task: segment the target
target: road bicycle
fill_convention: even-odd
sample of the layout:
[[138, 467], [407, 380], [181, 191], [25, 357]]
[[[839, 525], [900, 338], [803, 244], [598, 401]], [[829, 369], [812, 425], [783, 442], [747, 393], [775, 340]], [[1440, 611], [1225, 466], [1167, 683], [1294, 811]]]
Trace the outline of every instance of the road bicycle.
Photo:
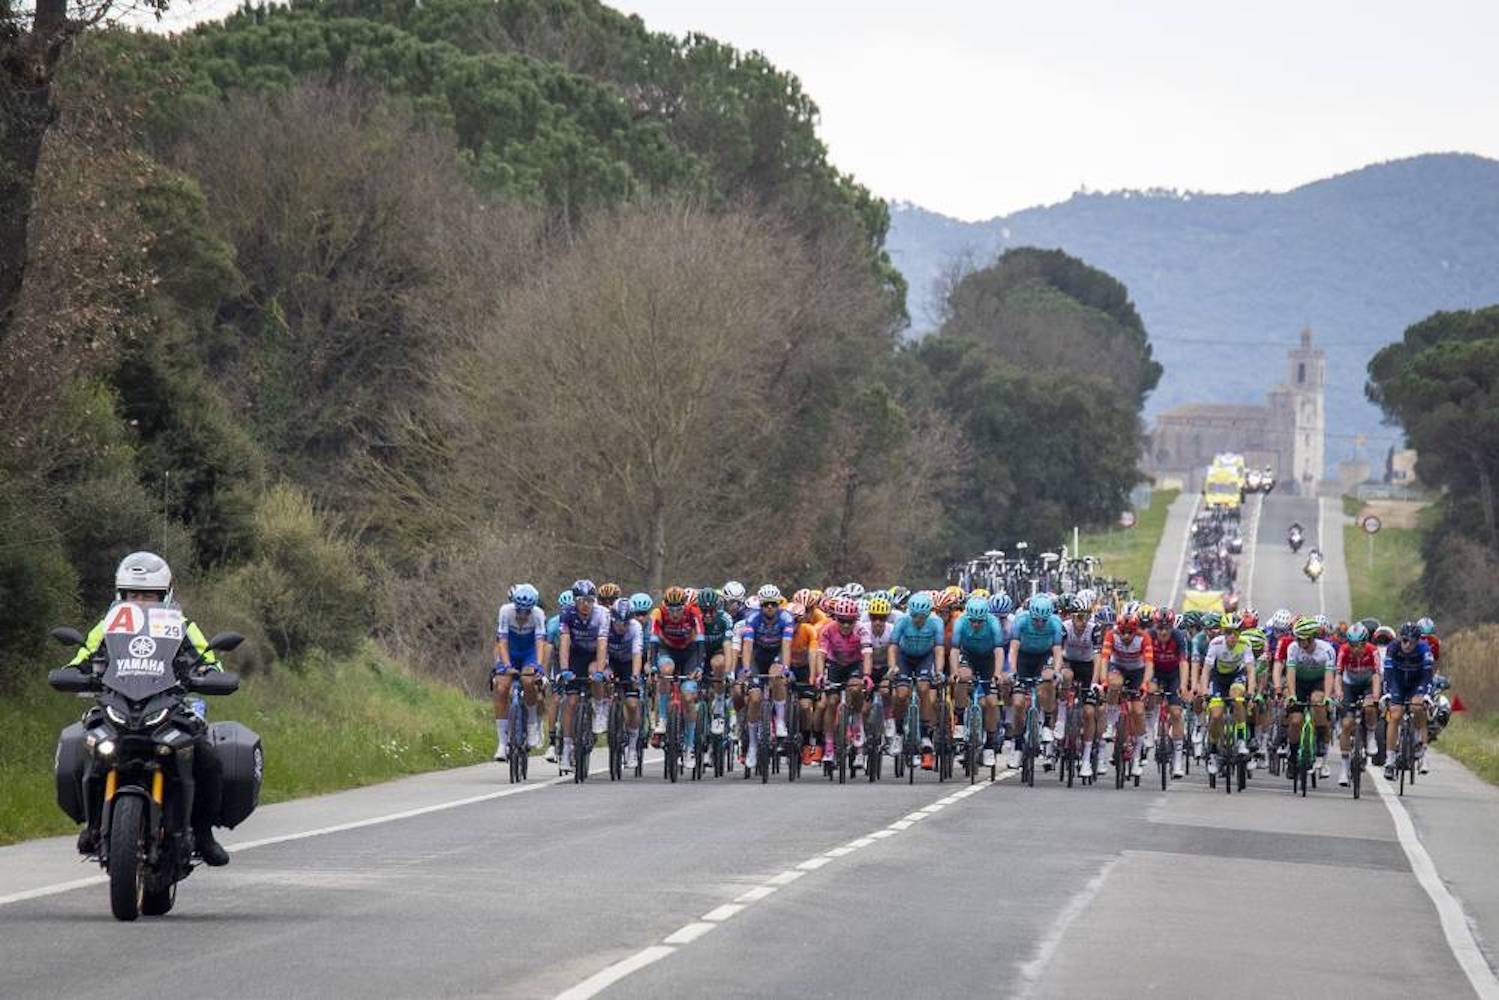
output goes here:
[[876, 688], [871, 691], [864, 718], [864, 764], [867, 780], [872, 783], [878, 781], [882, 774], [885, 745], [885, 705], [880, 690]]
[[[1059, 750], [1058, 767], [1058, 781], [1064, 781], [1069, 788], [1074, 786], [1083, 750], [1084, 707], [1077, 695], [1075, 682], [1060, 694], [1059, 705], [1065, 719]], [[1089, 783], [1091, 779], [1085, 778], [1083, 783]]]
[[1143, 699], [1143, 692], [1127, 687], [1121, 691], [1120, 714], [1116, 735], [1113, 758], [1116, 790], [1124, 787], [1131, 778], [1135, 788], [1140, 786], [1138, 742], [1143, 739], [1143, 733], [1136, 731], [1137, 724], [1133, 707], [1134, 703]]
[[[574, 770], [573, 777], [575, 783], [582, 783], [587, 780], [591, 755], [595, 741], [593, 726], [595, 715], [592, 696], [585, 690], [577, 695], [577, 700], [572, 709], [573, 727], [573, 758], [571, 762]], [[606, 679], [602, 673], [597, 673], [592, 678], [600, 683]]]
[[894, 775], [897, 779], [904, 775], [909, 784], [914, 784], [915, 776], [918, 766], [921, 743], [921, 728], [919, 699], [913, 689], [908, 699], [903, 716], [901, 751], [893, 755]]
[[1398, 775], [1398, 793], [1403, 795], [1407, 781], [1413, 786], [1416, 780], [1419, 748], [1410, 701], [1405, 701], [1402, 706], [1403, 710], [1397, 731], [1395, 767]]
[[952, 698], [949, 679], [942, 675], [936, 675], [932, 682], [936, 695], [935, 699], [934, 722], [932, 728], [933, 749], [939, 782], [945, 781], [953, 776], [955, 749], [952, 733], [953, 719]]
[[1317, 747], [1315, 728], [1311, 715], [1310, 704], [1288, 701], [1286, 715], [1290, 715], [1292, 710], [1299, 707], [1302, 721], [1297, 731], [1295, 741], [1292, 745], [1288, 761], [1293, 793], [1306, 797], [1308, 787], [1315, 787], [1317, 782], [1315, 763]]
[[1364, 707], [1361, 703], [1350, 705], [1348, 710], [1354, 713], [1349, 767], [1350, 771], [1350, 784], [1353, 797], [1358, 800], [1361, 796], [1361, 787], [1363, 771], [1367, 765], [1367, 732]]
[[1166, 790], [1169, 786], [1173, 744], [1170, 734], [1170, 722], [1169, 701], [1164, 695], [1160, 695], [1157, 713], [1154, 758], [1158, 768], [1162, 791]]
[[1036, 764], [1041, 751], [1042, 714], [1036, 698], [1035, 689], [1040, 682], [1040, 677], [1015, 679], [1015, 689], [1025, 698], [1025, 708], [1020, 729], [1016, 739], [1020, 741], [1021, 783], [1034, 788]]
[[510, 783], [516, 783], [526, 780], [529, 762], [528, 728], [530, 707], [526, 705], [522, 692], [522, 685], [518, 677], [511, 683], [509, 713], [509, 728], [507, 742], [507, 749]]

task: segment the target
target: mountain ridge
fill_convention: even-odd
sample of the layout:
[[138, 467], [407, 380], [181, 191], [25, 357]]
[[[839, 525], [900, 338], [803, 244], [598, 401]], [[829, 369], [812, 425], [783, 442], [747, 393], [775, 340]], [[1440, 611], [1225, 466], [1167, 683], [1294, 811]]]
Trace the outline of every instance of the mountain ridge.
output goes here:
[[[1147, 408], [1147, 416], [1189, 401], [1256, 402], [1283, 376], [1284, 352], [1307, 325], [1328, 353], [1328, 464], [1349, 457], [1354, 434], [1368, 435], [1375, 459], [1396, 436], [1364, 397], [1365, 365], [1378, 347], [1400, 338], [1406, 326], [1440, 309], [1467, 308], [1499, 301], [1499, 163], [1471, 153], [1433, 153], [1378, 163], [1278, 192], [1216, 194], [1155, 189], [1080, 193], [1053, 205], [1037, 206], [973, 224], [900, 202], [893, 203], [888, 250], [910, 284], [911, 331], [918, 336], [938, 325], [933, 285], [958, 261], [980, 267], [1007, 249], [1024, 245], [1061, 249], [1117, 276], [1130, 290], [1167, 372]], [[1224, 358], [1255, 376], [1202, 386], [1203, 351], [1234, 347]]]

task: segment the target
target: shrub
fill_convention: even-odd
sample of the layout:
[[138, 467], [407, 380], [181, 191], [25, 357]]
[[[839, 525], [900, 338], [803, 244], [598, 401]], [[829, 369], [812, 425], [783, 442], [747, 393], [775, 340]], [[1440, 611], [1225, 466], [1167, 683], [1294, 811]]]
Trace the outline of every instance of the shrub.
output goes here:
[[1499, 712], [1499, 664], [1494, 660], [1493, 652], [1499, 642], [1499, 625], [1483, 625], [1456, 633], [1443, 643], [1440, 670], [1451, 678], [1454, 692], [1460, 696], [1468, 710], [1478, 715]]

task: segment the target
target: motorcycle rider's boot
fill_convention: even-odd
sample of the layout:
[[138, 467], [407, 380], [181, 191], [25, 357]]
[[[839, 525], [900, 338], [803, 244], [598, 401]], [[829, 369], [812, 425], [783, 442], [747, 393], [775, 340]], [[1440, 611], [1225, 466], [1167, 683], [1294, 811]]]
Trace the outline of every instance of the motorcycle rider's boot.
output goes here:
[[205, 864], [212, 867], [219, 867], [227, 865], [230, 860], [228, 852], [215, 839], [211, 829], [205, 829], [194, 833], [195, 848]]
[[80, 855], [88, 856], [96, 853], [98, 846], [98, 830], [86, 825], [79, 833], [77, 841], [77, 850]]

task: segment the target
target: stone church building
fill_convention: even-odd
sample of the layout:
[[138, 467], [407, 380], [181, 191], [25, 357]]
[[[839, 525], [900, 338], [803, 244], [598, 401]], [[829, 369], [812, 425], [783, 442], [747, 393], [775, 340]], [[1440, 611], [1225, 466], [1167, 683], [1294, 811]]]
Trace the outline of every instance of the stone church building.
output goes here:
[[1143, 468], [1160, 485], [1178, 484], [1190, 491], [1200, 491], [1207, 467], [1218, 452], [1240, 452], [1250, 467], [1270, 467], [1277, 477], [1277, 490], [1313, 496], [1324, 473], [1325, 419], [1324, 403], [1325, 353], [1314, 346], [1310, 329], [1301, 331], [1299, 346], [1288, 353], [1287, 379], [1268, 393], [1266, 406], [1206, 403], [1186, 404], [1159, 414], [1146, 442]]

